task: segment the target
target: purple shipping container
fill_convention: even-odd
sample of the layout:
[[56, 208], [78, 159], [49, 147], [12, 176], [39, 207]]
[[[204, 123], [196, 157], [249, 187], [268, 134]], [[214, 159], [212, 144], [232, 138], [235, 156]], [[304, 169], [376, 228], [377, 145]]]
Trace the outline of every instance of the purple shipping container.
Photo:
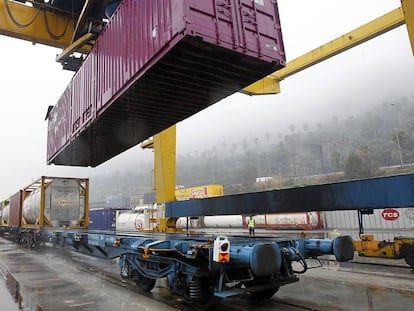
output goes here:
[[70, 100], [58, 103], [49, 116], [49, 121], [59, 119], [59, 114], [67, 109], [58, 106], [64, 105], [72, 107], [71, 134], [64, 145], [60, 143], [53, 125], [49, 124], [48, 163], [83, 166], [96, 166], [113, 157], [151, 136], [192, 115], [284, 66], [285, 58], [276, 0], [124, 0], [102, 32], [89, 56], [73, 79]]
[[95, 74], [96, 66], [94, 54], [91, 54], [83, 63], [81, 67], [75, 75], [73, 79], [73, 90], [77, 91], [72, 93], [72, 105], [71, 126], [72, 135], [76, 135], [80, 131], [87, 126], [89, 122], [95, 118], [95, 97], [96, 93], [95, 82]]
[[52, 157], [66, 145], [70, 139], [72, 130], [71, 129], [71, 105], [67, 104], [71, 102], [72, 88], [70, 83], [55, 106], [52, 111], [50, 111], [47, 117], [48, 119], [48, 132], [47, 149], [47, 153], [48, 157]]

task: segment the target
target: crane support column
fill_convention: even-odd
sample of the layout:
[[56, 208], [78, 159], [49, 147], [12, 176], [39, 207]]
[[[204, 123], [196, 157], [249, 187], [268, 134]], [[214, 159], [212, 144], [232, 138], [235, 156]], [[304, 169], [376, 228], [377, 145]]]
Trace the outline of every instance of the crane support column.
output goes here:
[[154, 161], [155, 179], [156, 199], [157, 203], [162, 203], [175, 201], [175, 192], [176, 160], [176, 125], [175, 125], [155, 135], [154, 136]]
[[[175, 125], [153, 136], [154, 160], [154, 169], [156, 197], [156, 203], [162, 203], [175, 201], [176, 169], [176, 125]], [[156, 230], [163, 232], [176, 232], [176, 218], [165, 217], [165, 206], [161, 205], [161, 212], [159, 215], [159, 224]]]
[[414, 55], [414, 1], [410, 0], [401, 0], [402, 8], [404, 15], [410, 42], [413, 53], [413, 57]]

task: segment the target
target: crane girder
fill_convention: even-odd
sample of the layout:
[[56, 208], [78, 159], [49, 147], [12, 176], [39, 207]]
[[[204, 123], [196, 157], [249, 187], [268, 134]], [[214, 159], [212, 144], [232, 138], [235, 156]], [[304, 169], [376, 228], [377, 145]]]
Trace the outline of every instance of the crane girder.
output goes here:
[[[250, 95], [271, 94], [275, 94], [280, 92], [279, 82], [290, 76], [347, 50], [365, 42], [400, 26], [409, 20], [409, 16], [405, 16], [401, 7], [390, 12], [339, 37], [287, 63], [285, 67], [273, 73], [245, 88], [242, 92]], [[414, 7], [413, 1], [405, 1], [408, 13], [414, 15], [412, 6]], [[413, 24], [414, 17], [408, 23]], [[410, 29], [413, 30], [413, 25]]]
[[72, 39], [74, 26], [74, 20], [70, 17], [57, 14], [43, 10], [39, 7], [33, 7], [21, 3], [2, 0], [0, 0], [0, 34], [25, 40], [35, 43], [43, 44], [54, 47], [64, 48], [70, 44]]
[[93, 21], [95, 26], [99, 29], [105, 23], [99, 19], [100, 15], [99, 12], [103, 10], [95, 0], [85, 0], [83, 7], [76, 11], [68, 12], [59, 7], [52, 4], [44, 4], [35, 0], [27, 2], [33, 5], [24, 4], [23, 1], [19, 2], [7, 0], [0, 0], [0, 34], [54, 47], [61, 48], [65, 51], [60, 56], [58, 60], [62, 62], [65, 58], [69, 57], [68, 50], [71, 53], [77, 52], [85, 54], [89, 53], [97, 35], [89, 33], [85, 35], [81, 33], [89, 22]]
[[403, 12], [405, 16], [405, 20], [410, 41], [412, 50], [413, 52], [413, 57], [414, 55], [414, 1], [410, 0], [401, 0], [402, 8]]

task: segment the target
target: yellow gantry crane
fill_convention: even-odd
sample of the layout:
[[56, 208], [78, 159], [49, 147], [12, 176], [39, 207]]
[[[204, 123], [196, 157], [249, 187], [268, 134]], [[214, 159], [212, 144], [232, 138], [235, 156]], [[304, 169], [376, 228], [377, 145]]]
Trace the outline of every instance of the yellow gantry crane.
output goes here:
[[0, 0], [0, 34], [32, 42], [64, 49], [55, 60], [63, 64], [64, 69], [76, 70], [82, 63], [83, 57], [75, 57], [73, 53], [79, 53], [84, 56], [90, 51], [100, 30], [104, 27], [107, 17], [104, 13], [106, 10], [113, 11], [117, 2], [109, 0], [91, 0], [77, 1], [78, 5], [74, 6], [72, 1], [59, 0], [55, 1], [46, 0]]
[[[43, 0], [0, 0], [0, 34], [64, 49], [55, 59], [63, 64], [64, 69], [76, 70], [82, 64], [83, 56], [77, 57], [75, 53], [86, 55], [91, 49], [99, 32], [104, 26], [109, 16], [115, 9], [119, 1], [109, 0], [91, 0], [77, 1], [78, 6], [69, 5], [70, 1], [60, 0], [53, 1]], [[280, 92], [280, 81], [307, 68], [400, 26], [406, 25], [414, 55], [414, 0], [401, 0], [401, 7], [394, 10], [315, 49], [287, 63], [286, 67], [268, 76], [240, 91], [250, 95], [269, 94], [276, 94]], [[174, 192], [175, 186], [176, 158], [175, 154], [176, 136], [176, 127], [174, 126], [158, 134], [151, 140], [143, 144], [142, 147], [154, 147], [155, 184], [157, 203], [163, 203], [175, 200]], [[163, 230], [167, 231], [174, 227], [173, 220], [165, 219], [163, 223]]]
[[288, 62], [284, 68], [273, 73], [251, 85], [241, 91], [250, 95], [273, 94], [280, 93], [280, 81], [292, 75], [334, 56], [365, 42], [403, 25], [406, 24], [409, 38], [414, 56], [414, 1], [408, 0], [401, 0], [402, 6], [370, 22], [347, 33], [307, 53], [299, 57]]

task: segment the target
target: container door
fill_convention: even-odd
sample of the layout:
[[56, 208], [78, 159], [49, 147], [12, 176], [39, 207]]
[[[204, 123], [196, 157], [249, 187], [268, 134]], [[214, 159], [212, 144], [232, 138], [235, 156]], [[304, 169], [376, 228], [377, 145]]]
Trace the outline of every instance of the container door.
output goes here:
[[256, 52], [263, 57], [274, 57], [275, 53], [280, 55], [284, 55], [283, 43], [280, 28], [281, 30], [277, 4], [275, 0], [237, 0], [238, 14], [237, 19], [240, 28], [239, 37], [240, 46], [250, 51]]
[[235, 0], [209, 0], [205, 1], [193, 0], [187, 0], [188, 5], [186, 17], [192, 34], [196, 36], [200, 36], [204, 41], [210, 42], [216, 44], [221, 44], [226, 47], [238, 47], [237, 25], [236, 16]]

